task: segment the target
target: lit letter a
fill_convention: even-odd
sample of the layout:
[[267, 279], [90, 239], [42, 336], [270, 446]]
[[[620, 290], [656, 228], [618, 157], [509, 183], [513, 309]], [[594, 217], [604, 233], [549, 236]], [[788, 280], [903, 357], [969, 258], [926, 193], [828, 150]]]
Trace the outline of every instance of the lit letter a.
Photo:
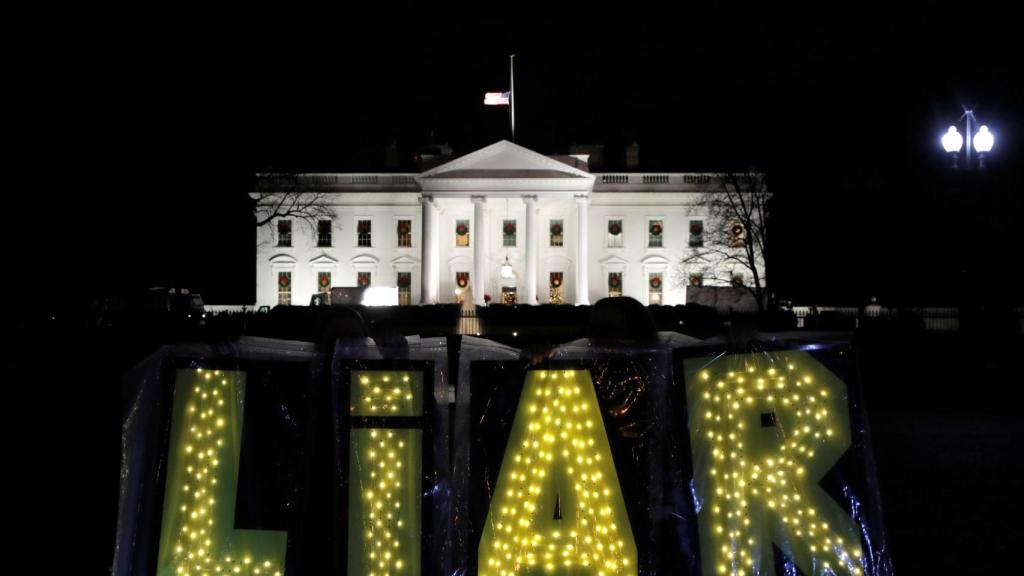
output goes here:
[[637, 574], [637, 553], [595, 392], [588, 371], [532, 371], [528, 373], [483, 531], [478, 558], [479, 576], [514, 576], [549, 573], [605, 576]]

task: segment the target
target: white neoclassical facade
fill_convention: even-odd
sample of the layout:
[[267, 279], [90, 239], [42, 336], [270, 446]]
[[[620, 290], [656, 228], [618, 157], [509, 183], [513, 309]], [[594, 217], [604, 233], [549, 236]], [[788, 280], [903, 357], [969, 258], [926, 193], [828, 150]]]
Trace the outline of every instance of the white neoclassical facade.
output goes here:
[[[401, 304], [447, 303], [470, 299], [478, 305], [492, 302], [589, 304], [608, 295], [626, 295], [645, 303], [685, 304], [687, 285], [701, 283], [702, 271], [683, 269], [679, 262], [701, 244], [705, 217], [695, 202], [715, 182], [711, 174], [653, 173], [592, 173], [573, 165], [586, 167], [585, 158], [548, 157], [503, 140], [419, 174], [306, 174], [298, 176], [306, 193], [320, 192], [330, 210], [314, 229], [293, 218], [281, 218], [273, 225], [258, 227], [256, 305], [307, 304], [314, 294], [335, 287], [364, 285], [398, 287]], [[501, 274], [507, 261], [513, 274]]]

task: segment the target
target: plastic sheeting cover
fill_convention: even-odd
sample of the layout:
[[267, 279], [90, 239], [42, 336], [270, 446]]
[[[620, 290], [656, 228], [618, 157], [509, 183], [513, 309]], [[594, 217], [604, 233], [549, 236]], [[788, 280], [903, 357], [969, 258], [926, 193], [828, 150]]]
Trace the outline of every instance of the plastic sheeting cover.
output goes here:
[[251, 339], [226, 347], [172, 346], [161, 349], [129, 375], [136, 395], [124, 425], [121, 500], [114, 574], [457, 574], [890, 574], [869, 438], [851, 346], [846, 339], [802, 333], [750, 340], [741, 347], [664, 333], [647, 344], [578, 340], [537, 353], [465, 336], [454, 351], [446, 339], [340, 340], [328, 356], [299, 343]]

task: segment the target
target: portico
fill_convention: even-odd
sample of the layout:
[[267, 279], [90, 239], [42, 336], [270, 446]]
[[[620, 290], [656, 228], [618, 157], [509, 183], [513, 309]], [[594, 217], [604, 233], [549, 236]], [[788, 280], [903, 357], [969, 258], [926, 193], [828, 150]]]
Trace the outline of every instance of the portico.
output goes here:
[[[511, 285], [520, 303], [536, 304], [549, 301], [549, 296], [541, 291], [541, 282], [547, 289], [552, 279], [571, 274], [572, 300], [575, 304], [589, 304], [588, 285], [588, 207], [595, 180], [592, 174], [506, 141], [502, 141], [432, 169], [415, 178], [421, 189], [423, 244], [422, 303], [450, 301], [445, 289], [451, 286], [436, 273], [438, 262], [447, 261], [457, 288], [465, 289], [456, 278], [459, 273], [470, 272], [468, 284], [475, 304], [484, 306], [487, 295], [500, 293]], [[542, 210], [548, 215], [568, 216], [556, 220], [563, 222], [575, 221], [565, 243], [552, 249], [540, 214]], [[548, 270], [549, 278], [541, 280], [539, 274], [541, 247], [547, 248], [549, 258], [564, 262], [569, 250], [575, 265], [573, 270]], [[456, 236], [469, 236], [464, 242], [440, 242], [438, 232], [438, 222], [443, 230], [450, 225]], [[514, 282], [502, 281], [496, 268], [507, 256], [514, 271]], [[510, 224], [511, 234], [501, 235], [501, 223]], [[465, 267], [471, 252], [471, 270], [460, 270]], [[453, 236], [446, 231], [439, 236], [447, 239]]]

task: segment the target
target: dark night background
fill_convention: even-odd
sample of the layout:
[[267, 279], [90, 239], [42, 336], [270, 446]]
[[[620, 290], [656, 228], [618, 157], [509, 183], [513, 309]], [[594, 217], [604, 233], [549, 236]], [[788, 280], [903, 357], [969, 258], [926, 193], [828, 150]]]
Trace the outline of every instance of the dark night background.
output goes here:
[[[957, 305], [966, 295], [1022, 305], [1019, 238], [1014, 229], [1020, 210], [1022, 75], [1017, 46], [1019, 24], [1005, 9], [974, 8], [972, 18], [937, 4], [820, 10], [709, 9], [671, 2], [650, 11], [543, 7], [455, 10], [390, 5], [368, 12], [353, 9], [308, 20], [270, 12], [228, 20], [165, 14], [70, 42], [49, 67], [30, 67], [35, 113], [27, 150], [40, 152], [49, 183], [58, 182], [69, 209], [43, 208], [49, 219], [39, 253], [61, 256], [73, 235], [89, 256], [66, 258], [75, 291], [99, 294], [158, 285], [185, 286], [202, 293], [210, 303], [251, 303], [254, 299], [254, 239], [246, 194], [257, 170], [383, 171], [385, 146], [396, 138], [409, 171], [415, 147], [436, 140], [450, 142], [458, 156], [508, 136], [506, 109], [482, 106], [483, 91], [508, 89], [508, 53], [516, 52], [517, 142], [542, 153], [565, 153], [572, 142], [606, 144], [611, 172], [632, 140], [641, 145], [641, 170], [706, 171], [755, 166], [769, 173], [776, 198], [772, 280], [779, 294], [805, 304], [858, 304], [874, 294], [890, 305]], [[997, 140], [985, 174], [953, 174], [938, 141], [947, 126], [956, 123], [966, 105], [994, 132]], [[28, 257], [29, 268], [45, 276], [54, 265], [45, 258]]]
[[[19, 312], [39, 316], [85, 309], [93, 297], [130, 293], [151, 286], [183, 286], [202, 293], [207, 303], [242, 304], [254, 301], [254, 233], [247, 194], [257, 170], [383, 171], [385, 146], [397, 139], [408, 169], [415, 148], [434, 139], [451, 143], [458, 156], [508, 136], [506, 110], [483, 107], [483, 92], [508, 89], [508, 53], [516, 52], [517, 142], [542, 154], [565, 153], [572, 143], [606, 144], [610, 172], [630, 141], [641, 145], [641, 170], [703, 172], [754, 166], [768, 173], [774, 192], [771, 285], [796, 304], [857, 305], [876, 295], [884, 305], [1024, 307], [1021, 262], [1023, 68], [1020, 63], [1020, 21], [1010, 9], [975, 3], [954, 8], [938, 3], [771, 9], [672, 2], [639, 6], [479, 4], [453, 9], [378, 3], [370, 11], [347, 2], [333, 13], [296, 16], [254, 6], [228, 16], [153, 7], [149, 12], [100, 8], [7, 20], [24, 39], [9, 46], [7, 133], [13, 149], [9, 235], [17, 239], [4, 285]], [[1020, 358], [1019, 342], [957, 335], [941, 343], [881, 338], [864, 351], [890, 361], [904, 353], [915, 363], [893, 369], [883, 361], [864, 372], [870, 417], [885, 446], [876, 450], [896, 569], [909, 575], [960, 557], [966, 574], [982, 551], [997, 554], [972, 567], [982, 572], [1009, 564], [1020, 537], [1020, 461], [1011, 456], [1022, 421], [1011, 401], [1021, 376], [1006, 358]], [[42, 337], [31, 329], [12, 355], [16, 393], [7, 405], [22, 409], [58, 404], [36, 446], [19, 442], [11, 461], [48, 471], [29, 505], [25, 534], [40, 536], [24, 553], [89, 572], [108, 567], [112, 554], [122, 401], [117, 381], [127, 358], [137, 362], [146, 351], [114, 348], [85, 331], [49, 329]], [[967, 106], [995, 133], [987, 171], [954, 173], [938, 139]], [[34, 385], [40, 366], [50, 386]], [[980, 393], [962, 398], [965, 381]], [[53, 560], [55, 542], [69, 551]], [[16, 438], [36, 432], [35, 426], [19, 429]]]

